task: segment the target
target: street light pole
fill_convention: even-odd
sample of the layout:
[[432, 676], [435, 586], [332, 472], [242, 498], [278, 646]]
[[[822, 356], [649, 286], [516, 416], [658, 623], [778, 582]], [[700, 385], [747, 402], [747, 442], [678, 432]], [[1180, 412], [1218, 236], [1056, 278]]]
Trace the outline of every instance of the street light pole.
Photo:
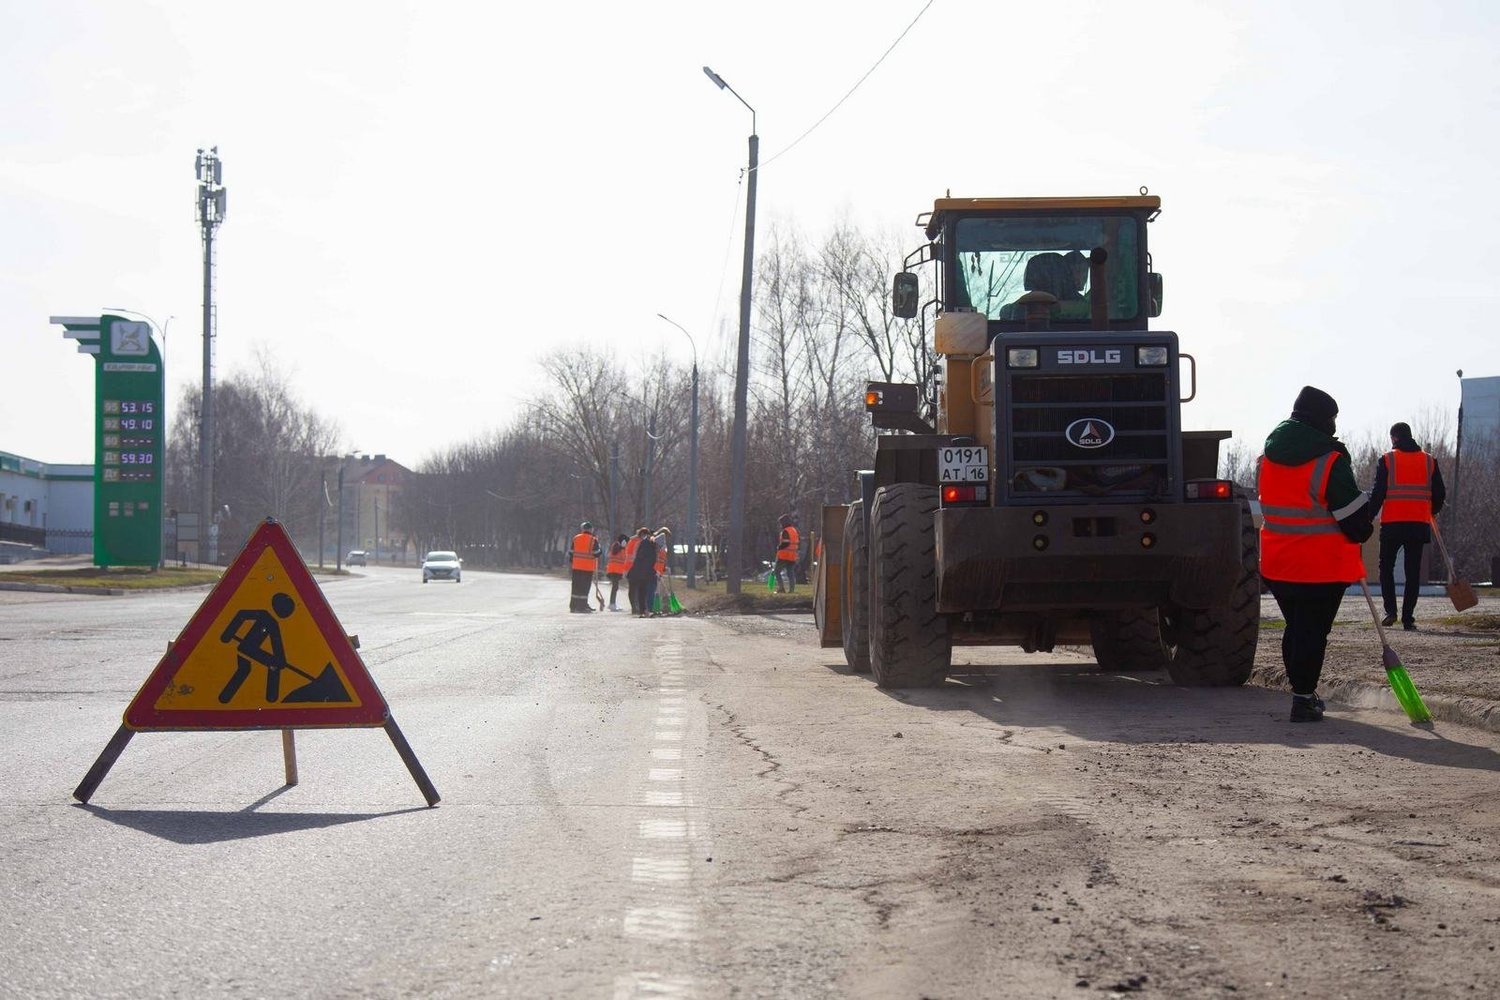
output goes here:
[[737, 351], [731, 455], [731, 485], [729, 534], [726, 558], [727, 568], [726, 592], [733, 595], [740, 594], [740, 578], [744, 563], [743, 552], [747, 431], [747, 409], [750, 323], [753, 273], [755, 216], [758, 170], [758, 139], [755, 110], [715, 72], [705, 65], [702, 70], [719, 88], [728, 90], [752, 113], [752, 132], [749, 138], [748, 177], [746, 201], [746, 222], [740, 308], [740, 324]]
[[699, 420], [699, 373], [695, 342], [689, 332], [679, 324], [659, 312], [657, 316], [677, 328], [687, 336], [693, 351], [690, 452], [690, 476], [688, 505], [687, 550], [688, 555], [687, 576], [688, 589], [696, 589], [696, 549], [698, 514], [697, 475], [698, 471]]

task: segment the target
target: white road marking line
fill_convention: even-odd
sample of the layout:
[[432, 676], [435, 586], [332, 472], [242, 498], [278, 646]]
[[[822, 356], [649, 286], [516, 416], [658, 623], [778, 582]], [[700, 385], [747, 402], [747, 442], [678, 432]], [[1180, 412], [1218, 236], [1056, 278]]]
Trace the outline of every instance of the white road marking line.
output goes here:
[[643, 792], [644, 805], [663, 806], [675, 807], [683, 805], [683, 798], [680, 789], [670, 788], [666, 789], [650, 789]]
[[695, 937], [695, 921], [693, 911], [687, 907], [659, 906], [655, 907], [635, 907], [626, 911], [623, 928], [626, 935], [660, 940], [688, 940]]
[[661, 858], [639, 857], [634, 858], [632, 864], [632, 880], [638, 882], [654, 883], [661, 882], [679, 882], [688, 880], [691, 866], [688, 859], [683, 856], [672, 858]]
[[681, 741], [683, 735], [680, 730], [658, 730], [655, 734], [656, 739], [660, 741]]
[[674, 761], [682, 759], [682, 752], [680, 748], [676, 747], [660, 747], [652, 749], [651, 753], [653, 758], [657, 760], [664, 760]]
[[651, 768], [648, 773], [648, 780], [655, 782], [681, 782], [683, 775], [681, 768]]
[[688, 837], [689, 829], [687, 821], [680, 819], [646, 819], [638, 821], [638, 833], [640, 837], [647, 839], [681, 839]]

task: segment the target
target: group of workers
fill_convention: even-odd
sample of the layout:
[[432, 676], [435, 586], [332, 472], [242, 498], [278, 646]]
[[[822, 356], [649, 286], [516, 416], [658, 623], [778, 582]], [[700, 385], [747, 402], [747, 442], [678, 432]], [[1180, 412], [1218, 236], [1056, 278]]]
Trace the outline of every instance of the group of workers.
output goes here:
[[[630, 612], [637, 617], [655, 617], [657, 581], [667, 576], [670, 551], [670, 529], [664, 526], [654, 532], [645, 527], [638, 528], [633, 536], [620, 533], [611, 544], [605, 562], [605, 573], [611, 584], [608, 608], [612, 613], [624, 611], [617, 603], [621, 582], [625, 580]], [[571, 591], [569, 611], [573, 613], [592, 613], [595, 609], [589, 604], [589, 590], [596, 582], [600, 559], [604, 555], [597, 531], [590, 522], [584, 521], [571, 541]], [[599, 595], [602, 610], [603, 598]]]
[[1443, 506], [1446, 491], [1436, 462], [1414, 442], [1409, 424], [1400, 421], [1390, 428], [1391, 449], [1379, 461], [1372, 491], [1367, 494], [1357, 486], [1348, 449], [1335, 438], [1338, 404], [1328, 393], [1308, 385], [1298, 394], [1289, 419], [1280, 423], [1268, 437], [1258, 471], [1258, 491], [1262, 515], [1260, 569], [1286, 621], [1282, 642], [1283, 661], [1293, 692], [1291, 722], [1316, 722], [1323, 718], [1324, 704], [1317, 694], [1329, 633], [1348, 586], [1366, 578], [1361, 546], [1374, 532], [1374, 517], [1381, 516], [1379, 572], [1385, 615], [1382, 626], [1394, 625], [1397, 615], [1394, 569], [1397, 553], [1404, 550], [1405, 586], [1401, 610], [1402, 628], [1415, 629], [1415, 612], [1421, 581], [1422, 549], [1431, 537], [1431, 523]]

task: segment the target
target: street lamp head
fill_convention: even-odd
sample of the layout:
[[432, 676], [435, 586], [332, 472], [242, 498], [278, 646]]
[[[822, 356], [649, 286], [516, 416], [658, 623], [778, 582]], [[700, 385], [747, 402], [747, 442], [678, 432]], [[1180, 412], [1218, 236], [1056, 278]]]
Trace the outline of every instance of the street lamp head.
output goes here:
[[721, 89], [728, 87], [726, 82], [708, 66], [704, 66], [703, 71], [705, 75]]

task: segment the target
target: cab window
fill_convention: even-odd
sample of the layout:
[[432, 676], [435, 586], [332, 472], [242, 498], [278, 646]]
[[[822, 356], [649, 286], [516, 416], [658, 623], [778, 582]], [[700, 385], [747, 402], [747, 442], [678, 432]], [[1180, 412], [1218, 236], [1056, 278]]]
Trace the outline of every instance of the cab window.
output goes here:
[[1119, 216], [993, 217], [973, 217], [957, 219], [954, 228], [955, 243], [953, 293], [959, 300], [951, 305], [971, 308], [995, 320], [1024, 321], [1024, 308], [1016, 302], [1026, 291], [1045, 291], [1059, 299], [1050, 316], [1054, 323], [1088, 323], [1090, 316], [1090, 252], [1097, 246], [1107, 251], [1108, 315], [1112, 321], [1136, 320], [1140, 313], [1138, 278], [1140, 267], [1138, 220], [1132, 216]]

